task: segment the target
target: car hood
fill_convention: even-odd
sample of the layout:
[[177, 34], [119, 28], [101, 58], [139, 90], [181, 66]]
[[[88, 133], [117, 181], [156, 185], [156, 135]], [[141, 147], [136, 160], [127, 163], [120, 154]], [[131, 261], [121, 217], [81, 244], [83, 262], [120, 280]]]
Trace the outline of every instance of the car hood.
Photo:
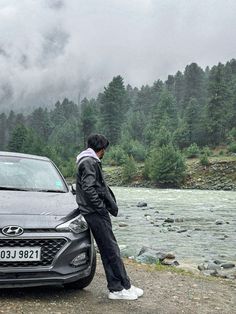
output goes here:
[[74, 216], [77, 211], [77, 204], [74, 197], [71, 192], [65, 193], [34, 192], [28, 191], [0, 191], [0, 228], [1, 228], [7, 225], [19, 225], [24, 228], [52, 228]]

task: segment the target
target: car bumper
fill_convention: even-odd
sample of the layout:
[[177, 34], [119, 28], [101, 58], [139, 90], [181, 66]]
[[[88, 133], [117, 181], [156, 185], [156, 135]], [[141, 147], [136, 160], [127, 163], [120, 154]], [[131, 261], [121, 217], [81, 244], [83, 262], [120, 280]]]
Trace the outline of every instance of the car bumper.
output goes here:
[[[39, 265], [35, 266], [31, 265], [24, 266], [18, 265], [14, 268], [10, 262], [8, 266], [0, 267], [0, 288], [29, 287], [35, 286], [56, 285], [61, 285], [79, 280], [90, 275], [94, 253], [93, 239], [89, 231], [87, 231], [76, 235], [70, 232], [60, 233], [57, 232], [53, 233], [38, 233], [36, 236], [34, 233], [30, 233], [25, 236], [17, 237], [17, 240], [25, 241], [34, 239], [65, 239], [65, 242], [58, 252], [54, 256], [50, 265], [45, 266]], [[75, 266], [70, 264], [77, 255], [84, 254], [84, 252], [86, 257], [79, 266]], [[1, 236], [0, 238], [1, 242], [7, 238]]]

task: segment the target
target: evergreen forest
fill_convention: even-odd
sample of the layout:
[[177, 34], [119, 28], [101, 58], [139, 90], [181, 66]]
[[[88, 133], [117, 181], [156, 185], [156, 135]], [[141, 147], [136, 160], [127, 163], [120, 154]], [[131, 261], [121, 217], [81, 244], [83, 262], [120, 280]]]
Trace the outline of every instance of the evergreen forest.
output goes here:
[[[203, 69], [195, 63], [186, 66], [183, 72], [179, 71], [174, 75], [169, 75], [166, 81], [157, 80], [151, 86], [146, 85], [139, 88], [124, 84], [124, 78], [118, 75], [113, 79], [95, 99], [89, 99], [85, 98], [78, 104], [66, 99], [59, 101], [52, 107], [40, 107], [27, 114], [12, 111], [0, 113], [0, 150], [35, 154], [48, 156], [57, 164], [67, 178], [75, 175], [75, 157], [86, 145], [86, 139], [90, 134], [95, 132], [104, 134], [110, 140], [110, 147], [106, 155], [104, 162], [109, 165], [125, 165], [127, 169], [126, 173], [135, 168], [134, 163], [144, 162], [148, 178], [161, 182], [167, 182], [177, 184], [182, 179], [184, 171], [184, 156], [191, 156], [200, 151], [206, 154], [211, 148], [221, 145], [227, 146], [229, 152], [236, 153], [236, 59], [232, 60], [224, 64], [220, 63], [210, 68]], [[169, 176], [164, 175], [169, 171]]]

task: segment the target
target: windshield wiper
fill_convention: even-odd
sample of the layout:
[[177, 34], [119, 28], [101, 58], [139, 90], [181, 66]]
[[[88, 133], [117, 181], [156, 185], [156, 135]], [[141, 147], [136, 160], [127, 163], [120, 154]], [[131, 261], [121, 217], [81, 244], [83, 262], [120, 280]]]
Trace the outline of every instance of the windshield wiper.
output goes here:
[[44, 192], [59, 193], [66, 193], [66, 191], [59, 190], [47, 189], [38, 189], [33, 191], [40, 192]]
[[0, 190], [4, 190], [19, 191], [24, 191], [39, 192], [43, 192], [60, 193], [66, 193], [66, 191], [59, 190], [47, 189], [36, 189], [32, 188], [32, 189], [11, 187], [6, 187], [0, 186]]
[[31, 191], [29, 189], [23, 188], [10, 187], [6, 187], [0, 186], [0, 190], [4, 190], [19, 191]]

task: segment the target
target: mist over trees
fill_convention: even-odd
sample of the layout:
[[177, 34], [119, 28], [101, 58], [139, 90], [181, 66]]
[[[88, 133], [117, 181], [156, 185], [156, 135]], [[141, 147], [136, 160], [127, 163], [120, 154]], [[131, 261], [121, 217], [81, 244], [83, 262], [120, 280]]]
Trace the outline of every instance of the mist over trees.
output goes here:
[[[220, 64], [204, 70], [195, 63], [187, 65], [183, 73], [179, 71], [174, 75], [169, 75], [166, 81], [156, 80], [152, 86], [147, 85], [140, 88], [125, 85], [122, 76], [116, 76], [95, 99], [83, 99], [78, 105], [66, 98], [62, 102], [58, 101], [52, 109], [38, 108], [26, 115], [12, 111], [8, 114], [0, 113], [0, 150], [5, 150], [50, 156], [58, 165], [66, 176], [72, 175], [75, 169], [74, 161], [77, 153], [85, 147], [87, 136], [94, 132], [102, 133], [109, 138], [111, 146], [107, 155], [107, 162], [118, 165], [124, 163], [126, 159], [145, 162], [149, 165], [153, 165], [149, 172], [151, 178], [157, 178], [160, 173], [155, 175], [155, 161], [158, 161], [158, 167], [163, 168], [159, 157], [158, 151], [168, 157], [168, 146], [172, 157], [175, 156], [180, 169], [184, 169], [179, 152], [187, 149], [193, 144], [201, 148], [207, 146], [212, 147], [223, 144], [236, 147], [236, 60], [233, 59], [225, 64]], [[174, 174], [172, 179], [176, 180]]]

